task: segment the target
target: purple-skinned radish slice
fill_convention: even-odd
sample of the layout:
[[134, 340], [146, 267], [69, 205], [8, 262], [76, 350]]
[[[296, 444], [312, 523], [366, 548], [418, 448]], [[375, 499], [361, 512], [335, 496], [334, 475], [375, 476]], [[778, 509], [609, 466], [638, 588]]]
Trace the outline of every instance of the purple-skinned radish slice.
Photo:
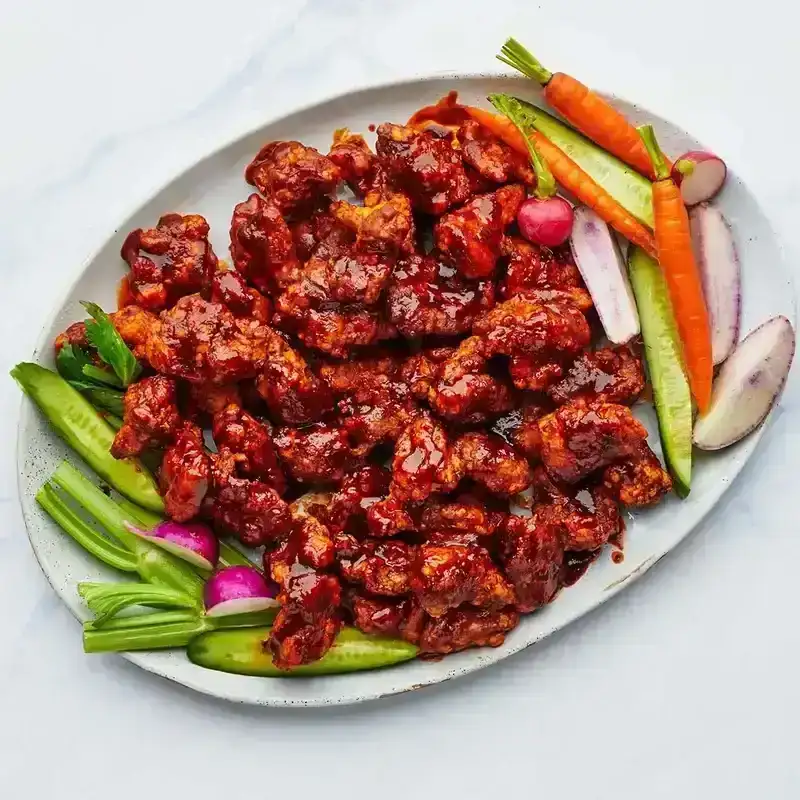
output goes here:
[[640, 324], [636, 304], [628, 278], [626, 266], [613, 233], [602, 219], [588, 207], [575, 207], [574, 212], [574, 223], [570, 245], [576, 263], [591, 296], [607, 337], [613, 344], [623, 344], [640, 333]]
[[727, 169], [723, 160], [711, 153], [704, 151], [687, 151], [674, 162], [672, 170], [672, 178], [680, 188], [682, 197], [685, 205], [692, 206], [709, 200], [715, 196], [723, 186], [727, 173]]
[[524, 238], [533, 243], [550, 247], [556, 247], [567, 241], [573, 229], [573, 208], [565, 199], [558, 196], [553, 196], [546, 198], [531, 197], [524, 201], [518, 211], [517, 220], [521, 234]]
[[731, 228], [719, 210], [702, 203], [691, 210], [689, 215], [694, 251], [701, 277], [711, 332], [713, 362], [715, 366], [726, 360], [735, 347], [739, 337], [741, 313], [741, 268]]
[[153, 544], [200, 569], [210, 571], [216, 566], [219, 558], [219, 545], [217, 537], [209, 527], [201, 523], [179, 523], [167, 520], [148, 530], [136, 527], [129, 523], [125, 523], [126, 528], [133, 533], [145, 539]]
[[795, 351], [795, 332], [789, 320], [781, 315], [772, 318], [747, 335], [723, 365], [714, 383], [710, 407], [707, 413], [696, 420], [693, 435], [694, 445], [703, 450], [717, 450], [737, 442], [761, 424], [777, 400], [785, 383]]
[[235, 565], [223, 568], [212, 575], [206, 583], [204, 591], [204, 601], [207, 616], [223, 616], [264, 610], [277, 606], [278, 586], [268, 580], [256, 567]]

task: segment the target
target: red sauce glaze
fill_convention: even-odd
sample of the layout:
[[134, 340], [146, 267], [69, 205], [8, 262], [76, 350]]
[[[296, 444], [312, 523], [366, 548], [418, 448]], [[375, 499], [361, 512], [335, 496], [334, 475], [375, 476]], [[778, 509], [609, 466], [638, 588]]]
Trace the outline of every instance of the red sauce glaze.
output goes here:
[[600, 556], [601, 549], [591, 551], [569, 551], [564, 554], [564, 558], [561, 576], [561, 586], [568, 587], [576, 583], [585, 573], [594, 561]]
[[136, 304], [136, 300], [131, 289], [130, 282], [130, 277], [127, 273], [119, 282], [116, 295], [117, 301], [117, 308], [121, 309], [127, 306], [134, 305]]

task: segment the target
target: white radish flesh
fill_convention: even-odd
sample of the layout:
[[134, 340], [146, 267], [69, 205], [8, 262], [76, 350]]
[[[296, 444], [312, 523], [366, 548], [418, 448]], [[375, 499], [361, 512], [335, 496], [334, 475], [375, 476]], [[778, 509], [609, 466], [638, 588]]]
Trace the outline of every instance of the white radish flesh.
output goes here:
[[640, 325], [635, 301], [628, 279], [626, 267], [613, 232], [591, 209], [577, 206], [574, 210], [574, 224], [570, 244], [575, 261], [592, 298], [607, 337], [613, 344], [623, 344], [640, 333]]
[[709, 200], [715, 196], [723, 186], [727, 173], [727, 169], [723, 160], [713, 154], [705, 151], [689, 151], [678, 158], [674, 163], [672, 171], [672, 178], [680, 187], [682, 197], [685, 205], [692, 206]]
[[795, 350], [795, 332], [787, 317], [777, 316], [755, 329], [742, 341], [722, 367], [714, 383], [711, 402], [708, 412], [696, 420], [693, 436], [694, 445], [703, 450], [717, 450], [737, 442], [760, 425], [778, 398], [788, 375]]
[[730, 226], [717, 208], [703, 204], [692, 209], [689, 214], [692, 239], [698, 266], [700, 271], [711, 331], [713, 362], [715, 366], [725, 361], [733, 350], [739, 338], [741, 311], [741, 269], [735, 244]]

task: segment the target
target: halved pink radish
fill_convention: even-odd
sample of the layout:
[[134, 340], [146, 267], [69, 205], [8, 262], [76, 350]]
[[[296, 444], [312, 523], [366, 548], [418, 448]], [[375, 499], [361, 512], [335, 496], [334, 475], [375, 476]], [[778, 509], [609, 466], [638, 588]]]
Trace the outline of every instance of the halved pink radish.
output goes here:
[[148, 530], [135, 527], [129, 523], [125, 523], [126, 529], [196, 567], [211, 571], [217, 564], [219, 557], [219, 543], [215, 534], [208, 526], [201, 523], [179, 523], [167, 520]]
[[586, 207], [579, 206], [574, 209], [574, 222], [570, 246], [576, 263], [590, 293], [607, 337], [612, 343], [623, 344], [640, 333], [640, 325], [636, 304], [627, 275], [626, 263], [622, 257], [614, 234], [602, 219], [593, 211]]
[[531, 242], [549, 247], [555, 247], [561, 245], [569, 238], [573, 228], [573, 208], [565, 199], [558, 196], [553, 196], [541, 199], [536, 197], [529, 198], [523, 202], [518, 211], [517, 220], [521, 234], [526, 239]]
[[687, 151], [674, 162], [672, 170], [672, 178], [680, 187], [682, 197], [686, 206], [692, 206], [711, 199], [719, 192], [723, 185], [727, 174], [727, 169], [723, 160], [711, 153], [704, 151]]
[[743, 340], [723, 365], [714, 383], [711, 402], [708, 412], [696, 420], [693, 435], [693, 443], [702, 450], [716, 450], [737, 442], [761, 424], [776, 401], [785, 383], [795, 353], [795, 333], [789, 319], [778, 315], [758, 327]]
[[719, 210], [705, 203], [691, 209], [689, 214], [692, 238], [698, 267], [700, 271], [711, 331], [713, 364], [717, 365], [725, 361], [736, 345], [739, 336], [741, 313], [741, 269], [731, 228]]
[[205, 584], [204, 599], [207, 616], [223, 616], [258, 611], [277, 606], [278, 587], [273, 583], [268, 581], [256, 567], [235, 565], [224, 568], [213, 574]]

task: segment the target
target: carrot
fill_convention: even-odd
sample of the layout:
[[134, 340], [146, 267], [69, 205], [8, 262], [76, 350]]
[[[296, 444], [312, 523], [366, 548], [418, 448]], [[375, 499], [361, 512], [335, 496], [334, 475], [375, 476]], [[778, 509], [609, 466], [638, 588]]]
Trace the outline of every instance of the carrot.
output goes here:
[[654, 177], [653, 167], [645, 147], [635, 127], [603, 98], [578, 80], [564, 73], [552, 73], [544, 68], [532, 54], [514, 38], [509, 38], [497, 58], [543, 86], [545, 100], [575, 127], [590, 139], [648, 177]]
[[521, 130], [525, 133], [558, 182], [581, 202], [596, 212], [603, 220], [631, 242], [640, 246], [651, 255], [655, 255], [655, 242], [650, 231], [621, 206], [613, 197], [549, 140], [525, 123], [525, 108], [514, 98], [504, 95], [493, 95], [488, 98], [505, 116], [498, 115], [488, 111], [470, 106], [466, 106], [469, 115], [517, 151], [528, 153], [530, 148]]
[[684, 359], [691, 389], [700, 413], [705, 412], [710, 404], [713, 373], [710, 327], [700, 276], [694, 256], [688, 216], [679, 188], [671, 178], [669, 169], [656, 140], [652, 126], [646, 125], [639, 128], [641, 139], [650, 159], [657, 179], [653, 185], [653, 203], [657, 257], [667, 284], [683, 348]]

